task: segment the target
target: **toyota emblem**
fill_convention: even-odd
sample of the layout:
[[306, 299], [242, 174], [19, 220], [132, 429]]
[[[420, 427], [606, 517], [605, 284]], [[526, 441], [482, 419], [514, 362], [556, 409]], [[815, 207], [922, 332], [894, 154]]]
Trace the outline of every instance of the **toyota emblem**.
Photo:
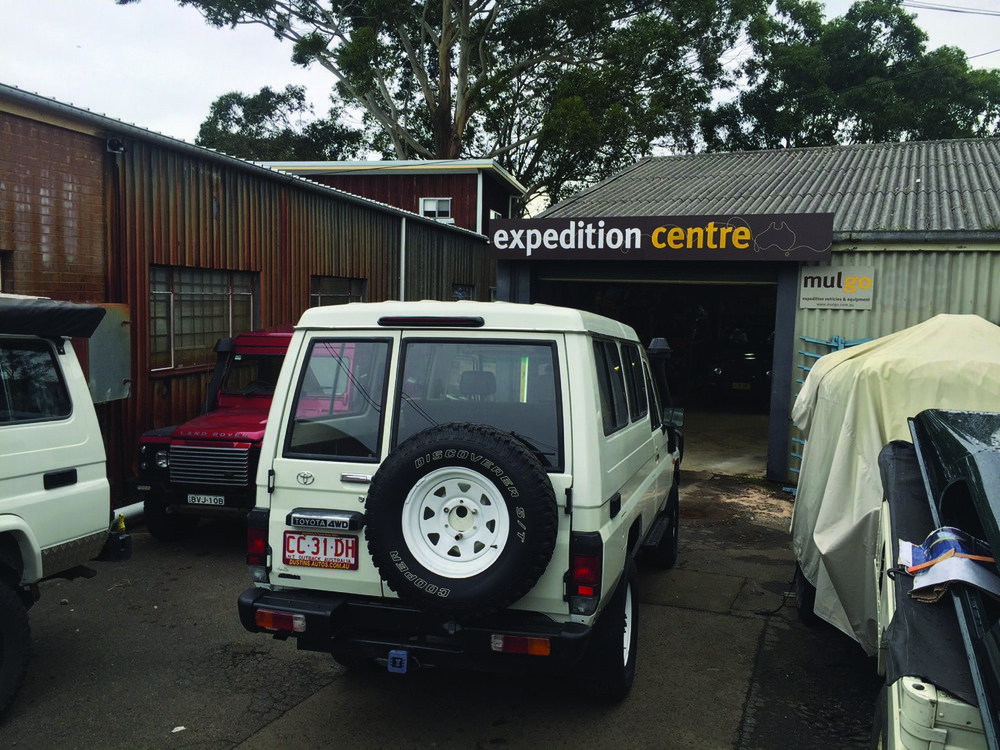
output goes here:
[[306, 471], [303, 471], [298, 473], [296, 478], [298, 483], [305, 486], [311, 485], [314, 483], [315, 479], [314, 475], [310, 472]]

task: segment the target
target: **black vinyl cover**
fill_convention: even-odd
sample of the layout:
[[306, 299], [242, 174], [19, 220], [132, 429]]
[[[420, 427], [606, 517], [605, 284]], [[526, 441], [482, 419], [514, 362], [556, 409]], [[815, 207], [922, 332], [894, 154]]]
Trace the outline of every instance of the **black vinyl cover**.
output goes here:
[[[898, 573], [889, 584], [895, 586], [897, 609], [884, 635], [887, 646], [886, 669], [886, 683], [891, 684], [904, 676], [913, 676], [931, 684], [972, 705], [979, 705], [954, 606], [947, 597], [933, 604], [911, 599], [912, 577]], [[880, 453], [878, 461], [884, 492], [889, 504], [892, 534], [887, 542], [892, 545], [894, 561], [898, 556], [898, 540], [921, 543], [935, 527], [914, 446], [907, 441], [893, 441], [886, 445]]]
[[37, 298], [0, 296], [0, 334], [17, 335], [31, 335], [47, 338], [72, 337], [90, 338], [106, 314], [106, 310], [98, 305], [76, 303]]

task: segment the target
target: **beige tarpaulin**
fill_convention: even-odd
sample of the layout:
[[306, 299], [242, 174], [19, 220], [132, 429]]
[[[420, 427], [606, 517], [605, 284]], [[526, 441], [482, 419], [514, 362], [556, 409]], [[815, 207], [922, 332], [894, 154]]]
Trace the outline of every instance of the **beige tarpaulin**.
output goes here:
[[938, 315], [928, 321], [864, 344], [822, 356], [809, 373], [792, 409], [792, 419], [806, 438], [791, 525], [794, 552], [807, 580], [816, 587], [815, 613], [858, 641], [869, 655], [877, 653], [876, 592], [873, 566], [882, 489], [877, 460], [882, 447], [894, 439], [910, 440], [907, 418], [929, 408], [1000, 412], [1000, 327], [974, 315]]

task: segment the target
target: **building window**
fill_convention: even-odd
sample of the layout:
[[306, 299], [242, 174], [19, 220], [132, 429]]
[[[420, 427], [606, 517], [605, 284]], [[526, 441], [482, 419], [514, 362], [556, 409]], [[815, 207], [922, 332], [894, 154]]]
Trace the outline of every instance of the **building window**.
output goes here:
[[452, 198], [421, 198], [421, 215], [430, 218], [447, 223], [454, 222], [451, 211]]
[[456, 300], [471, 300], [475, 298], [475, 289], [474, 285], [468, 284], [453, 284], [452, 298]]
[[310, 307], [345, 304], [352, 302], [361, 302], [365, 301], [366, 285], [366, 280], [336, 277], [313, 276], [311, 280]]
[[153, 370], [212, 364], [215, 358], [214, 347], [218, 339], [254, 329], [257, 319], [257, 275], [252, 273], [185, 268], [152, 267], [150, 283], [151, 329], [150, 338], [150, 362]]

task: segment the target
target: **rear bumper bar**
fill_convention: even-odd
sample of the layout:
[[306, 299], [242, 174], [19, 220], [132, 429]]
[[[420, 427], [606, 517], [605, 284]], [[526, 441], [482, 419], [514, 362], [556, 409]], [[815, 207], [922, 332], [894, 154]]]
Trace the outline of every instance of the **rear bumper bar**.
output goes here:
[[[538, 668], [568, 668], [580, 660], [590, 636], [591, 628], [580, 623], [559, 623], [537, 613], [509, 611], [461, 626], [445, 623], [441, 618], [393, 601], [360, 598], [315, 591], [274, 591], [251, 586], [238, 599], [239, 616], [244, 627], [251, 632], [268, 632], [279, 638], [295, 637], [299, 649], [326, 652], [342, 657], [388, 659], [390, 651], [405, 651], [418, 665], [474, 669], [491, 672], [523, 672]], [[548, 657], [516, 655], [494, 652], [491, 646], [494, 635], [548, 638], [552, 650]], [[256, 625], [255, 614], [261, 608], [305, 616], [305, 632], [271, 631]]]

